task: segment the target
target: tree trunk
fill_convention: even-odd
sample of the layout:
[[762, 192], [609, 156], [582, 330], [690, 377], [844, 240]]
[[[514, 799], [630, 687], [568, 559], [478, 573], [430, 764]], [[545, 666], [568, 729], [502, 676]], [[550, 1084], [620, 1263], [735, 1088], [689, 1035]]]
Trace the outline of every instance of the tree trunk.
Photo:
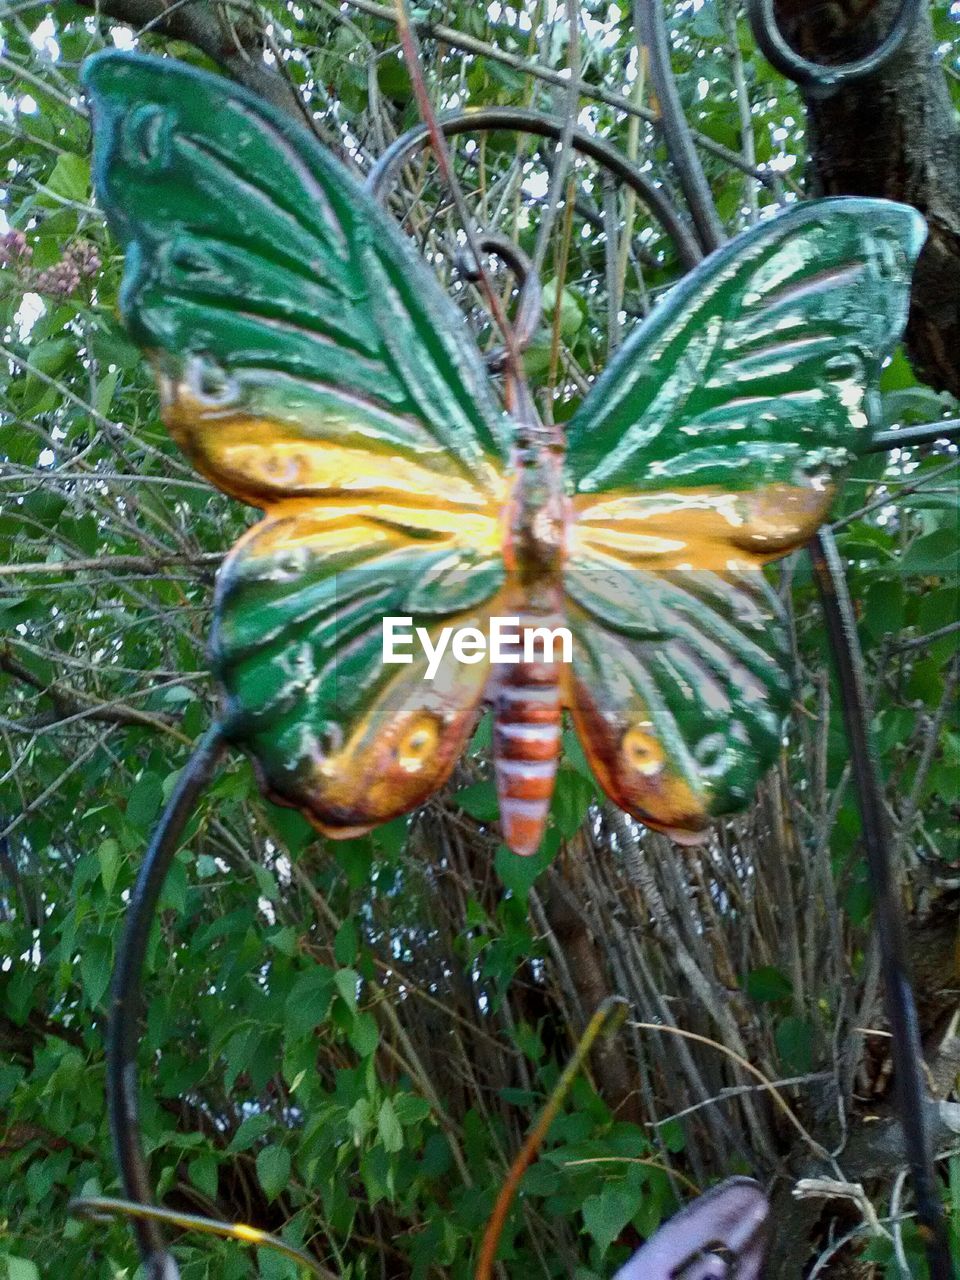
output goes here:
[[[919, 378], [960, 398], [960, 166], [960, 132], [937, 54], [929, 6], [919, 3], [920, 14], [900, 50], [876, 73], [856, 82], [834, 88], [806, 87], [802, 89], [807, 111], [811, 195], [876, 195], [912, 204], [927, 218], [930, 235], [916, 268], [906, 346]], [[901, 0], [840, 0], [828, 6], [813, 0], [785, 0], [778, 10], [786, 39], [809, 60], [829, 64], [846, 63], [875, 49], [890, 28]]]

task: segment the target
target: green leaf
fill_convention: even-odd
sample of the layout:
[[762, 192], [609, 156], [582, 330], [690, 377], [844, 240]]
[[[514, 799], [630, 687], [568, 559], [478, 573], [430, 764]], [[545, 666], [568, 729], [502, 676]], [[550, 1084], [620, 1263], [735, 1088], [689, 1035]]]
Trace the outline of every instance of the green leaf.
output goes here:
[[610, 1245], [620, 1234], [638, 1208], [639, 1200], [638, 1194], [623, 1183], [612, 1183], [598, 1194], [587, 1198], [584, 1202], [582, 1209], [585, 1227], [597, 1243], [601, 1254], [605, 1254]]
[[271, 1145], [260, 1151], [256, 1158], [256, 1168], [261, 1187], [269, 1200], [274, 1200], [283, 1192], [289, 1180], [291, 1169], [291, 1158], [287, 1148], [277, 1145]]
[[374, 833], [351, 839], [333, 842], [333, 857], [344, 872], [351, 889], [360, 890], [369, 884], [374, 848], [374, 836], [378, 841], [385, 828], [377, 828]]
[[538, 851], [529, 857], [515, 854], [505, 845], [499, 846], [495, 858], [495, 868], [504, 886], [525, 901], [531, 887], [537, 878], [551, 863], [558, 853], [560, 844], [558, 831], [547, 829]]
[[[574, 290], [568, 287], [563, 289], [560, 295], [560, 334], [566, 340], [572, 339], [583, 323], [586, 311], [585, 303]], [[553, 326], [556, 308], [557, 290], [557, 279], [550, 279], [543, 285], [542, 298], [543, 314], [548, 326]]]
[[359, 943], [356, 922], [348, 916], [342, 923], [335, 934], [334, 943], [334, 957], [340, 965], [350, 965], [356, 957]]
[[334, 977], [334, 983], [339, 994], [351, 1010], [356, 1010], [357, 1006], [358, 986], [361, 977], [354, 968], [345, 968], [337, 971]]
[[716, 0], [706, 0], [703, 4], [695, 13], [690, 26], [692, 31], [700, 37], [712, 40], [720, 40], [723, 36], [723, 29], [718, 17]]
[[683, 1150], [686, 1145], [686, 1138], [683, 1126], [680, 1120], [671, 1118], [658, 1126], [658, 1133], [661, 1141], [668, 1151], [675, 1154]]
[[471, 785], [453, 794], [452, 802], [477, 821], [485, 823], [496, 821], [500, 815], [495, 783], [491, 779]]
[[929, 387], [917, 386], [890, 392], [883, 397], [883, 418], [885, 426], [906, 425], [936, 421], [942, 414], [944, 407], [944, 397]]
[[83, 203], [89, 198], [90, 186], [90, 166], [86, 157], [68, 152], [59, 156], [47, 184], [50, 190], [63, 198]]
[[111, 941], [102, 935], [95, 935], [87, 939], [80, 955], [80, 971], [84, 989], [91, 1008], [97, 1008], [109, 984], [113, 958]]
[[403, 1126], [417, 1123], [427, 1118], [431, 1113], [432, 1108], [429, 1102], [425, 1099], [412, 1094], [396, 1094], [393, 1099], [393, 1104], [398, 1118]]
[[295, 1039], [307, 1034], [326, 1020], [334, 994], [334, 972], [327, 967], [319, 966], [296, 980], [285, 1002], [284, 1025], [288, 1035]]
[[574, 835], [587, 815], [591, 802], [596, 799], [596, 790], [591, 780], [582, 773], [572, 768], [561, 767], [558, 771], [549, 813], [562, 837], [568, 839]]
[[791, 1015], [782, 1019], [776, 1026], [775, 1039], [779, 1055], [784, 1069], [791, 1074], [800, 1075], [811, 1071], [813, 1056], [813, 1038], [811, 1025], [806, 1019]]
[[100, 843], [97, 852], [100, 868], [100, 875], [104, 888], [108, 895], [112, 893], [115, 884], [120, 858], [120, 851], [118, 842], [114, 838], [109, 838]]
[[231, 1152], [240, 1152], [246, 1150], [269, 1132], [274, 1123], [272, 1117], [262, 1113], [247, 1117], [239, 1126], [227, 1150]]
[[409, 73], [405, 64], [398, 54], [392, 54], [381, 58], [378, 63], [377, 74], [378, 85], [381, 92], [387, 97], [399, 102], [407, 101], [411, 97], [412, 88]]
[[378, 854], [387, 859], [391, 860], [397, 857], [405, 848], [409, 830], [409, 817], [405, 815], [375, 829], [372, 835]]
[[285, 926], [268, 934], [265, 939], [271, 946], [282, 954], [292, 958], [298, 951], [298, 931], [292, 926]]
[[263, 1036], [263, 1032], [260, 1026], [246, 1026], [232, 1035], [223, 1049], [223, 1054], [227, 1067], [225, 1082], [228, 1089], [232, 1088], [238, 1075], [248, 1070]]
[[143, 774], [132, 787], [127, 801], [126, 818], [134, 827], [144, 831], [151, 826], [159, 811], [163, 798], [161, 779], [156, 774], [147, 772]]
[[402, 1128], [391, 1099], [385, 1098], [378, 1112], [377, 1124], [378, 1132], [385, 1149], [389, 1152], [396, 1152], [402, 1149], [403, 1143], [403, 1137]]
[[279, 898], [279, 892], [275, 877], [269, 869], [258, 863], [253, 863], [253, 869], [260, 893], [265, 898], [271, 902], [277, 902]]
[[215, 1201], [218, 1191], [218, 1162], [215, 1156], [209, 1152], [205, 1152], [193, 1159], [188, 1165], [188, 1174], [193, 1185], [210, 1199]]
[[749, 997], [759, 1002], [771, 1002], [791, 997], [793, 989], [789, 979], [775, 966], [764, 966], [753, 970], [748, 974], [743, 988]]
[[94, 408], [99, 415], [107, 417], [120, 375], [119, 369], [114, 369], [101, 377], [97, 385], [93, 401]]
[[299, 1280], [302, 1271], [293, 1260], [279, 1253], [275, 1249], [261, 1248], [256, 1248], [257, 1268], [257, 1273], [261, 1280]]
[[373, 1015], [367, 1012], [361, 1012], [356, 1015], [348, 1034], [348, 1041], [362, 1059], [374, 1053], [379, 1043], [380, 1034], [377, 1022]]
[[[75, 354], [75, 345], [67, 339], [59, 338], [41, 341], [32, 348], [30, 358], [30, 366], [50, 376], [55, 376], [61, 373], [68, 362], [71, 355]], [[52, 499], [58, 512], [63, 508], [62, 501], [55, 495], [42, 495], [35, 495], [35, 499], [46, 500]], [[32, 514], [36, 514], [36, 507], [32, 502], [29, 507]]]
[[906, 551], [901, 562], [901, 568], [905, 573], [920, 574], [944, 574], [956, 579], [960, 562], [960, 544], [955, 529], [940, 529], [915, 540]]
[[6, 1259], [8, 1280], [40, 1280], [40, 1273], [35, 1263], [27, 1259], [7, 1255]]

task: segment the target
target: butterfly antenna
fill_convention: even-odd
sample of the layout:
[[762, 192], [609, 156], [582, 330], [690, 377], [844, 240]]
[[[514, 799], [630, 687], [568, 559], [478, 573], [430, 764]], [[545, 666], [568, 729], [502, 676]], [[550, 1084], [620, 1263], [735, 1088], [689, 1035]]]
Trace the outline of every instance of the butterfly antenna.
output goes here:
[[519, 342], [483, 262], [482, 242], [474, 227], [473, 220], [455, 171], [445, 136], [439, 125], [426, 87], [418, 38], [411, 22], [406, 0], [395, 0], [396, 23], [420, 113], [427, 128], [442, 178], [449, 191], [462, 226], [473, 261], [476, 265], [475, 276], [479, 283], [488, 309], [504, 340], [507, 371], [516, 383], [522, 382], [524, 376]]
[[162, 886], [198, 796], [207, 784], [225, 746], [222, 724], [216, 723], [204, 734], [178, 779], [167, 805], [153, 833], [130, 899], [111, 984], [111, 1006], [107, 1043], [107, 1093], [111, 1130], [126, 1197], [138, 1211], [134, 1226], [147, 1280], [178, 1280], [178, 1269], [167, 1249], [157, 1214], [148, 1215], [152, 1200], [149, 1173], [142, 1149], [136, 1081], [136, 1060], [142, 999], [141, 980], [148, 939]]
[[841, 560], [832, 532], [824, 527], [810, 544], [832, 655], [838, 679], [844, 722], [849, 745], [879, 945], [887, 1016], [890, 1022], [894, 1083], [922, 1234], [925, 1242], [931, 1280], [952, 1280], [953, 1270], [927, 1119], [929, 1111], [923, 1073], [923, 1054], [914, 995], [909, 978], [900, 901], [892, 874], [892, 845], [874, 746], [869, 727], [863, 663], [854, 615]]
[[524, 1173], [536, 1157], [550, 1127], [598, 1036], [605, 1030], [614, 1035], [627, 1016], [630, 1004], [621, 996], [610, 996], [600, 1004], [589, 1021], [542, 1112], [514, 1160], [498, 1195], [484, 1234], [474, 1280], [491, 1280], [497, 1251], [505, 1222]]

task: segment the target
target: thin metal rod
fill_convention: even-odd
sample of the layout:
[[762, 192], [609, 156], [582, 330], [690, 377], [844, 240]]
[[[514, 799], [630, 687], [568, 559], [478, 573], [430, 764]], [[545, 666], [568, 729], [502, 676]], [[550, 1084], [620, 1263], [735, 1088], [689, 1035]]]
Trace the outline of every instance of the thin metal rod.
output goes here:
[[747, 0], [747, 15], [755, 41], [771, 66], [795, 84], [814, 90], [832, 90], [849, 85], [879, 71], [900, 48], [913, 26], [922, 8], [921, 0], [903, 0], [888, 34], [874, 50], [855, 60], [839, 65], [820, 64], [803, 57], [784, 38], [777, 20], [774, 0]]
[[[657, 187], [619, 152], [615, 148], [578, 126], [572, 130], [572, 147], [608, 170], [632, 189], [673, 240], [682, 265], [688, 270], [696, 265], [703, 256], [689, 228], [663, 190]], [[482, 109], [438, 117], [437, 124], [444, 136], [449, 137], [468, 132], [517, 131], [558, 140], [562, 137], [563, 127], [554, 117], [529, 109], [506, 107]], [[382, 199], [397, 171], [430, 137], [427, 125], [419, 125], [402, 134], [382, 155], [369, 173], [365, 186], [377, 199]]]
[[890, 1025], [894, 1080], [908, 1163], [911, 1171], [918, 1216], [923, 1229], [931, 1280], [952, 1280], [953, 1271], [926, 1116], [926, 1093], [923, 1072], [923, 1054], [915, 1002], [908, 975], [901, 909], [893, 873], [893, 847], [883, 797], [874, 744], [869, 727], [863, 660], [842, 562], [832, 533], [824, 527], [809, 545], [818, 583], [831, 652], [836, 671], [860, 817], [881, 960], [887, 1015]]
[[[199, 793], [206, 785], [225, 745], [222, 726], [217, 722], [205, 733], [178, 779], [171, 798], [155, 828], [130, 899], [112, 981], [110, 1017], [107, 1044], [107, 1094], [112, 1135], [126, 1199], [148, 1205], [152, 1203], [152, 1190], [140, 1135], [136, 1066], [141, 1006], [141, 979], [150, 929], [164, 881]], [[134, 1226], [147, 1280], [178, 1280], [178, 1269], [167, 1249], [161, 1228], [156, 1221], [138, 1217]]]
[[671, 67], [669, 46], [667, 40], [662, 0], [634, 0], [633, 21], [641, 42], [648, 50], [650, 79], [660, 105], [659, 125], [664, 137], [671, 163], [676, 172], [703, 250], [708, 253], [722, 245], [726, 238], [709, 185], [685, 118]]
[[483, 263], [473, 220], [457, 177], [446, 141], [446, 136], [439, 124], [427, 91], [419, 42], [415, 28], [411, 23], [407, 0], [394, 0], [397, 28], [419, 112], [427, 130], [439, 170], [453, 202], [478, 272], [479, 283], [492, 319], [501, 333], [507, 353], [507, 365], [517, 382], [523, 382], [524, 376], [521, 354], [514, 333]]
[[895, 448], [903, 448], [932, 443], [941, 439], [952, 440], [960, 436], [960, 418], [952, 418], [936, 422], [921, 424], [915, 426], [878, 432], [868, 447], [866, 452], [878, 452]]
[[243, 1222], [226, 1222], [146, 1204], [109, 1197], [84, 1197], [69, 1201], [68, 1212], [86, 1216], [96, 1221], [110, 1221], [114, 1215], [126, 1215], [134, 1219], [140, 1218], [168, 1224], [182, 1229], [239, 1241], [244, 1244], [274, 1250], [305, 1268], [322, 1280], [339, 1280], [336, 1276], [307, 1254], [279, 1237]]
[[[566, 99], [562, 115], [561, 134], [554, 152], [543, 215], [538, 226], [532, 259], [533, 268], [538, 275], [542, 272], [551, 236], [561, 204], [562, 195], [572, 174], [571, 164], [574, 153], [572, 143], [579, 107], [579, 85], [581, 70], [579, 0], [564, 0], [568, 27], [567, 68], [569, 79], [565, 94]], [[569, 198], [574, 199], [574, 191], [568, 191]]]

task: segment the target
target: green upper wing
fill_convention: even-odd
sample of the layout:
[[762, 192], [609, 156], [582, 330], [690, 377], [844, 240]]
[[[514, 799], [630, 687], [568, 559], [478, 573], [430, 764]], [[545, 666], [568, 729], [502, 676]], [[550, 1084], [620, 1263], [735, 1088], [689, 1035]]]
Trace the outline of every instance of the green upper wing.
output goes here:
[[[171, 60], [109, 50], [90, 59], [83, 70], [94, 113], [94, 171], [97, 196], [128, 255], [120, 308], [133, 339], [153, 354], [163, 394], [165, 419], [196, 465], [226, 490], [261, 506], [285, 497], [329, 491], [357, 469], [355, 451], [410, 461], [456, 483], [492, 492], [497, 461], [506, 452], [503, 423], [478, 353], [466, 335], [462, 318], [388, 216], [307, 131], [230, 82]], [[389, 466], [379, 479], [390, 487]]]
[[714, 487], [737, 491], [775, 484], [802, 487], [822, 483], [866, 446], [875, 413], [879, 367], [906, 323], [911, 268], [925, 237], [924, 219], [913, 209], [883, 200], [844, 198], [803, 203], [739, 236], [683, 279], [619, 351], [569, 424], [567, 467], [577, 494]]

